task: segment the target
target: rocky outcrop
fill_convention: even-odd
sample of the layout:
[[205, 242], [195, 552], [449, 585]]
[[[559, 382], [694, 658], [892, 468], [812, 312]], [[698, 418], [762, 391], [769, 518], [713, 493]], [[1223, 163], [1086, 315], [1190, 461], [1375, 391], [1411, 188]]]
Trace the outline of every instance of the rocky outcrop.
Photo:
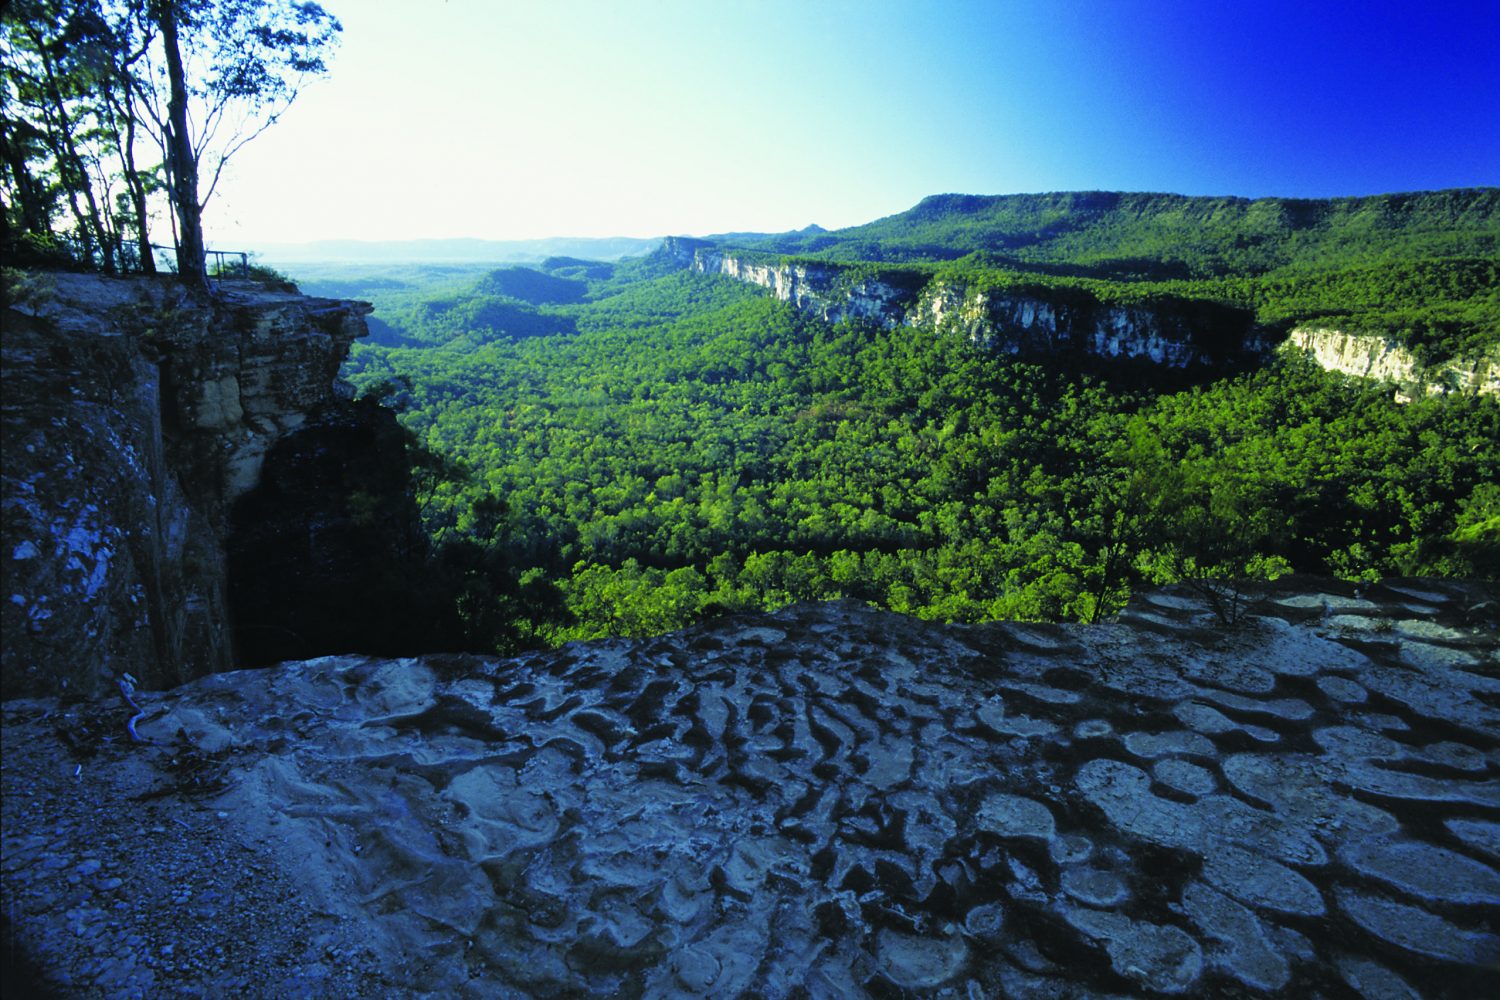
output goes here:
[[119, 739], [131, 711], [116, 699], [64, 708], [51, 699], [4, 704], [3, 884], [17, 948], [66, 992], [112, 995], [628, 996], [681, 997], [1488, 996], [1500, 986], [1500, 647], [1494, 590], [1418, 580], [1365, 587], [1304, 582], [1275, 589], [1236, 629], [1219, 628], [1201, 600], [1185, 590], [1148, 595], [1110, 624], [941, 626], [841, 602], [724, 619], [656, 639], [580, 644], [510, 659], [442, 655], [400, 660], [338, 657], [212, 676], [142, 701], [142, 747]]
[[997, 350], [1023, 355], [1070, 355], [1116, 361], [1136, 360], [1173, 368], [1219, 365], [1262, 353], [1270, 347], [1264, 331], [1254, 326], [1247, 312], [1203, 303], [1174, 302], [1142, 306], [1110, 305], [1078, 292], [1052, 295], [976, 288], [889, 269], [872, 275], [831, 264], [780, 261], [724, 250], [708, 242], [675, 238], [665, 241], [662, 253], [682, 266], [704, 274], [722, 275], [768, 289], [775, 297], [832, 323], [858, 319], [891, 329], [901, 325], [957, 328], [972, 340]]
[[41, 692], [91, 695], [110, 689], [121, 672], [134, 671], [145, 686], [162, 686], [235, 665], [226, 586], [225, 547], [233, 505], [258, 485], [267, 454], [280, 443], [350, 407], [336, 375], [352, 341], [364, 333], [365, 304], [310, 298], [248, 282], [224, 282], [213, 297], [192, 297], [171, 280], [38, 273], [7, 287], [4, 324], [4, 522], [3, 689], [5, 696]]
[[1216, 366], [1264, 353], [1268, 346], [1267, 333], [1254, 325], [1246, 312], [1204, 303], [1177, 302], [1150, 306], [1111, 305], [1076, 296], [1048, 298], [999, 290], [970, 289], [956, 284], [935, 283], [928, 287], [905, 319], [905, 323], [955, 327], [972, 340], [1011, 354], [1084, 355], [1107, 360], [1139, 360], [1170, 368]]
[[[1247, 311], [1201, 302], [1178, 301], [1126, 306], [1101, 302], [1077, 292], [1051, 294], [980, 288], [888, 270], [881, 276], [867, 276], [839, 265], [775, 260], [767, 255], [738, 253], [701, 239], [667, 238], [660, 252], [681, 267], [761, 286], [779, 299], [832, 323], [857, 319], [890, 329], [902, 325], [952, 328], [997, 351], [1030, 356], [1074, 356], [1116, 361], [1138, 360], [1169, 368], [1217, 367], [1266, 356], [1278, 345], [1279, 333], [1256, 324]], [[1398, 400], [1452, 392], [1500, 395], [1500, 347], [1478, 356], [1424, 367], [1408, 349], [1389, 337], [1298, 326], [1281, 343], [1281, 350], [1304, 352], [1325, 370], [1388, 382], [1398, 387]]]
[[876, 277], [845, 280], [844, 270], [836, 266], [807, 263], [762, 263], [709, 247], [695, 249], [690, 266], [699, 273], [720, 275], [766, 288], [777, 298], [832, 323], [850, 320], [866, 321], [890, 328], [901, 324], [914, 297], [915, 287], [907, 287]]
[[1390, 383], [1398, 387], [1398, 400], [1407, 401], [1416, 396], [1445, 394], [1452, 392], [1485, 395], [1500, 395], [1500, 346], [1494, 347], [1477, 358], [1452, 360], [1433, 366], [1422, 365], [1410, 350], [1391, 338], [1380, 335], [1352, 333], [1329, 328], [1296, 327], [1290, 333], [1282, 349], [1304, 352], [1325, 370]]

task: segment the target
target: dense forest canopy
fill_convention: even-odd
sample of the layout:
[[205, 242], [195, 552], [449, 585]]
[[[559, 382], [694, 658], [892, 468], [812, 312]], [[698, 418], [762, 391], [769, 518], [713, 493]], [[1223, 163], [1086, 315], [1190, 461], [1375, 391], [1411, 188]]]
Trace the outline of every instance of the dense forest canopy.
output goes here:
[[[939, 620], [1097, 619], [1119, 608], [1134, 586], [1181, 579], [1233, 595], [1236, 581], [1298, 571], [1361, 579], [1394, 574], [1495, 576], [1500, 536], [1500, 406], [1494, 398], [1441, 394], [1398, 405], [1389, 386], [1341, 379], [1292, 356], [1195, 377], [999, 354], [949, 330], [822, 322], [742, 283], [694, 273], [661, 253], [611, 264], [564, 258], [430, 285], [414, 278], [365, 289], [378, 306], [372, 342], [357, 346], [346, 372], [360, 390], [394, 406], [418, 443], [417, 496], [473, 645], [503, 647], [603, 635], [657, 633], [715, 613], [844, 596]], [[850, 267], [910, 269], [915, 281], [1024, 282], [1033, 292], [1148, 301], [1164, 295], [1249, 304], [1263, 321], [1364, 313], [1460, 316], [1441, 352], [1495, 345], [1495, 191], [1315, 203], [1066, 194], [1028, 200], [931, 198], [915, 211], [854, 230], [761, 238], [759, 253], [865, 254]], [[1031, 265], [1018, 239], [1003, 261], [973, 247], [996, 218], [1042, 220]], [[1193, 278], [1099, 276], [1105, 236], [1154, 267], [1187, 266]], [[1164, 234], [1219, 219], [1221, 233], [1175, 244]], [[1282, 250], [1240, 240], [1249, 225], [1283, 232]], [[1357, 223], [1389, 235], [1356, 241]], [[1262, 262], [1236, 271], [1233, 253]], [[1127, 215], [1146, 220], [1129, 240]]]

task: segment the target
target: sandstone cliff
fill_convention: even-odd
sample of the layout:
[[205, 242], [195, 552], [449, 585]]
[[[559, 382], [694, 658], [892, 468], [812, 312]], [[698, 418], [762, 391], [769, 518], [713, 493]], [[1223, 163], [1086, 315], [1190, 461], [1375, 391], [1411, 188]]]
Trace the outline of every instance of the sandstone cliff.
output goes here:
[[1130, 306], [1103, 303], [1077, 293], [1025, 293], [968, 287], [964, 284], [905, 275], [900, 277], [858, 276], [835, 264], [774, 261], [764, 255], [735, 252], [703, 240], [668, 238], [661, 252], [680, 266], [700, 273], [721, 275], [768, 289], [775, 297], [830, 322], [861, 319], [890, 329], [900, 325], [950, 327], [991, 348], [1015, 354], [1086, 357], [1119, 361], [1137, 360], [1170, 368], [1186, 369], [1252, 360], [1266, 355], [1280, 342], [1283, 351], [1302, 351], [1325, 370], [1392, 383], [1403, 401], [1415, 395], [1448, 393], [1500, 394], [1500, 347], [1474, 358], [1458, 359], [1427, 368], [1410, 351], [1388, 337], [1312, 327], [1294, 327], [1288, 336], [1254, 323], [1247, 312], [1206, 303], [1179, 301]]
[[1494, 347], [1477, 358], [1452, 360], [1435, 366], [1423, 366], [1411, 351], [1389, 337], [1316, 327], [1298, 327], [1291, 330], [1282, 349], [1304, 351], [1323, 369], [1357, 377], [1380, 380], [1398, 386], [1403, 400], [1422, 394], [1432, 395], [1453, 392], [1500, 396], [1500, 346]]
[[776, 262], [720, 248], [705, 241], [671, 238], [665, 241], [661, 253], [680, 265], [700, 273], [722, 275], [769, 289], [778, 298], [830, 322], [859, 319], [889, 328], [900, 326], [949, 326], [994, 349], [1016, 354], [1085, 357], [1117, 361], [1138, 361], [1175, 368], [1222, 365], [1262, 354], [1268, 347], [1267, 332], [1255, 327], [1247, 312], [1200, 303], [1165, 302], [1143, 307], [1107, 304], [1080, 293], [1033, 293], [973, 288], [961, 283], [886, 270], [869, 277], [836, 265], [805, 262]]
[[225, 282], [213, 298], [190, 296], [169, 280], [42, 273], [19, 278], [6, 289], [3, 344], [4, 518], [3, 693], [98, 694], [129, 670], [146, 686], [163, 686], [237, 665], [227, 569], [233, 510], [260, 486], [266, 457], [320, 426], [350, 421], [354, 410], [339, 386], [338, 369], [352, 341], [364, 333], [365, 304], [310, 298], [248, 282]]
[[1237, 629], [1223, 629], [1190, 591], [1146, 594], [1115, 622], [1094, 626], [943, 626], [839, 602], [720, 620], [654, 639], [580, 644], [518, 657], [331, 658], [221, 674], [142, 698], [144, 747], [122, 739], [130, 710], [117, 698], [71, 706], [16, 698], [3, 704], [3, 884], [17, 949], [66, 995], [816, 997], [1475, 997], [1500, 995], [1500, 653], [1494, 592], [1433, 580], [1369, 586], [1284, 580]]
[[1217, 367], [1261, 355], [1266, 350], [1268, 333], [1254, 326], [1246, 312], [1199, 303], [1176, 302], [1136, 306], [1111, 305], [1077, 297], [1050, 297], [971, 288], [954, 284], [936, 283], [926, 289], [903, 321], [908, 324], [953, 325], [975, 341], [1012, 354], [1082, 355], [1113, 361], [1139, 360], [1170, 368]]

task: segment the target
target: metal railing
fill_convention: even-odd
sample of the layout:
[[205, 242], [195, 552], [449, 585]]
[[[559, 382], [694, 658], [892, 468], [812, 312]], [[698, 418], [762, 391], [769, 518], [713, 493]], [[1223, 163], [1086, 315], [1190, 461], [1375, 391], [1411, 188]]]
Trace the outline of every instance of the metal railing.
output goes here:
[[[210, 278], [221, 278], [236, 274], [241, 277], [251, 276], [250, 255], [249, 251], [208, 249], [204, 252], [212, 266], [207, 269]], [[159, 269], [176, 272], [176, 247], [152, 244]]]
[[[7, 242], [5, 251], [8, 264], [13, 257], [23, 266], [57, 267], [67, 270], [103, 271], [123, 274], [142, 273], [146, 270], [138, 245], [121, 241], [110, 246], [108, 255], [97, 245], [88, 243], [71, 233], [50, 233], [40, 238], [25, 236], [13, 243]], [[240, 250], [207, 249], [205, 253], [208, 275], [211, 280], [218, 281], [231, 277], [252, 278], [251, 252]], [[176, 273], [176, 246], [152, 243], [149, 248], [157, 272]]]
[[239, 276], [248, 278], [251, 273], [250, 268], [249, 253], [245, 251], [207, 249], [206, 253], [208, 257], [213, 259], [214, 265], [209, 275], [221, 278], [229, 273], [230, 261], [238, 258], [238, 272]]

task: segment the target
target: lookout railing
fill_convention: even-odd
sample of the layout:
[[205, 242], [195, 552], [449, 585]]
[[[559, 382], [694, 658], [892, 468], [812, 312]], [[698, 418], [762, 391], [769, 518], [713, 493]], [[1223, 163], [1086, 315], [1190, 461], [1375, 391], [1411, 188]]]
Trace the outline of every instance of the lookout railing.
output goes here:
[[[123, 274], [139, 274], [147, 271], [138, 244], [123, 242], [111, 246], [108, 257], [99, 246], [87, 243], [71, 233], [49, 233], [41, 237], [31, 234], [5, 240], [6, 261], [21, 266], [37, 266], [70, 270], [101, 271]], [[248, 278], [253, 275], [249, 250], [208, 249], [205, 256], [209, 278], [218, 279], [235, 276]], [[157, 272], [176, 273], [176, 246], [150, 244], [152, 262]]]
[[[235, 275], [247, 278], [251, 276], [250, 255], [249, 251], [209, 249], [205, 251], [208, 265], [208, 274], [210, 278], [221, 278]], [[176, 247], [152, 244], [158, 270], [176, 272]]]
[[223, 276], [229, 269], [231, 261], [237, 261], [236, 268], [238, 274], [242, 277], [249, 277], [251, 273], [249, 255], [248, 251], [210, 249], [205, 252], [213, 261], [213, 267], [210, 272], [211, 275]]

